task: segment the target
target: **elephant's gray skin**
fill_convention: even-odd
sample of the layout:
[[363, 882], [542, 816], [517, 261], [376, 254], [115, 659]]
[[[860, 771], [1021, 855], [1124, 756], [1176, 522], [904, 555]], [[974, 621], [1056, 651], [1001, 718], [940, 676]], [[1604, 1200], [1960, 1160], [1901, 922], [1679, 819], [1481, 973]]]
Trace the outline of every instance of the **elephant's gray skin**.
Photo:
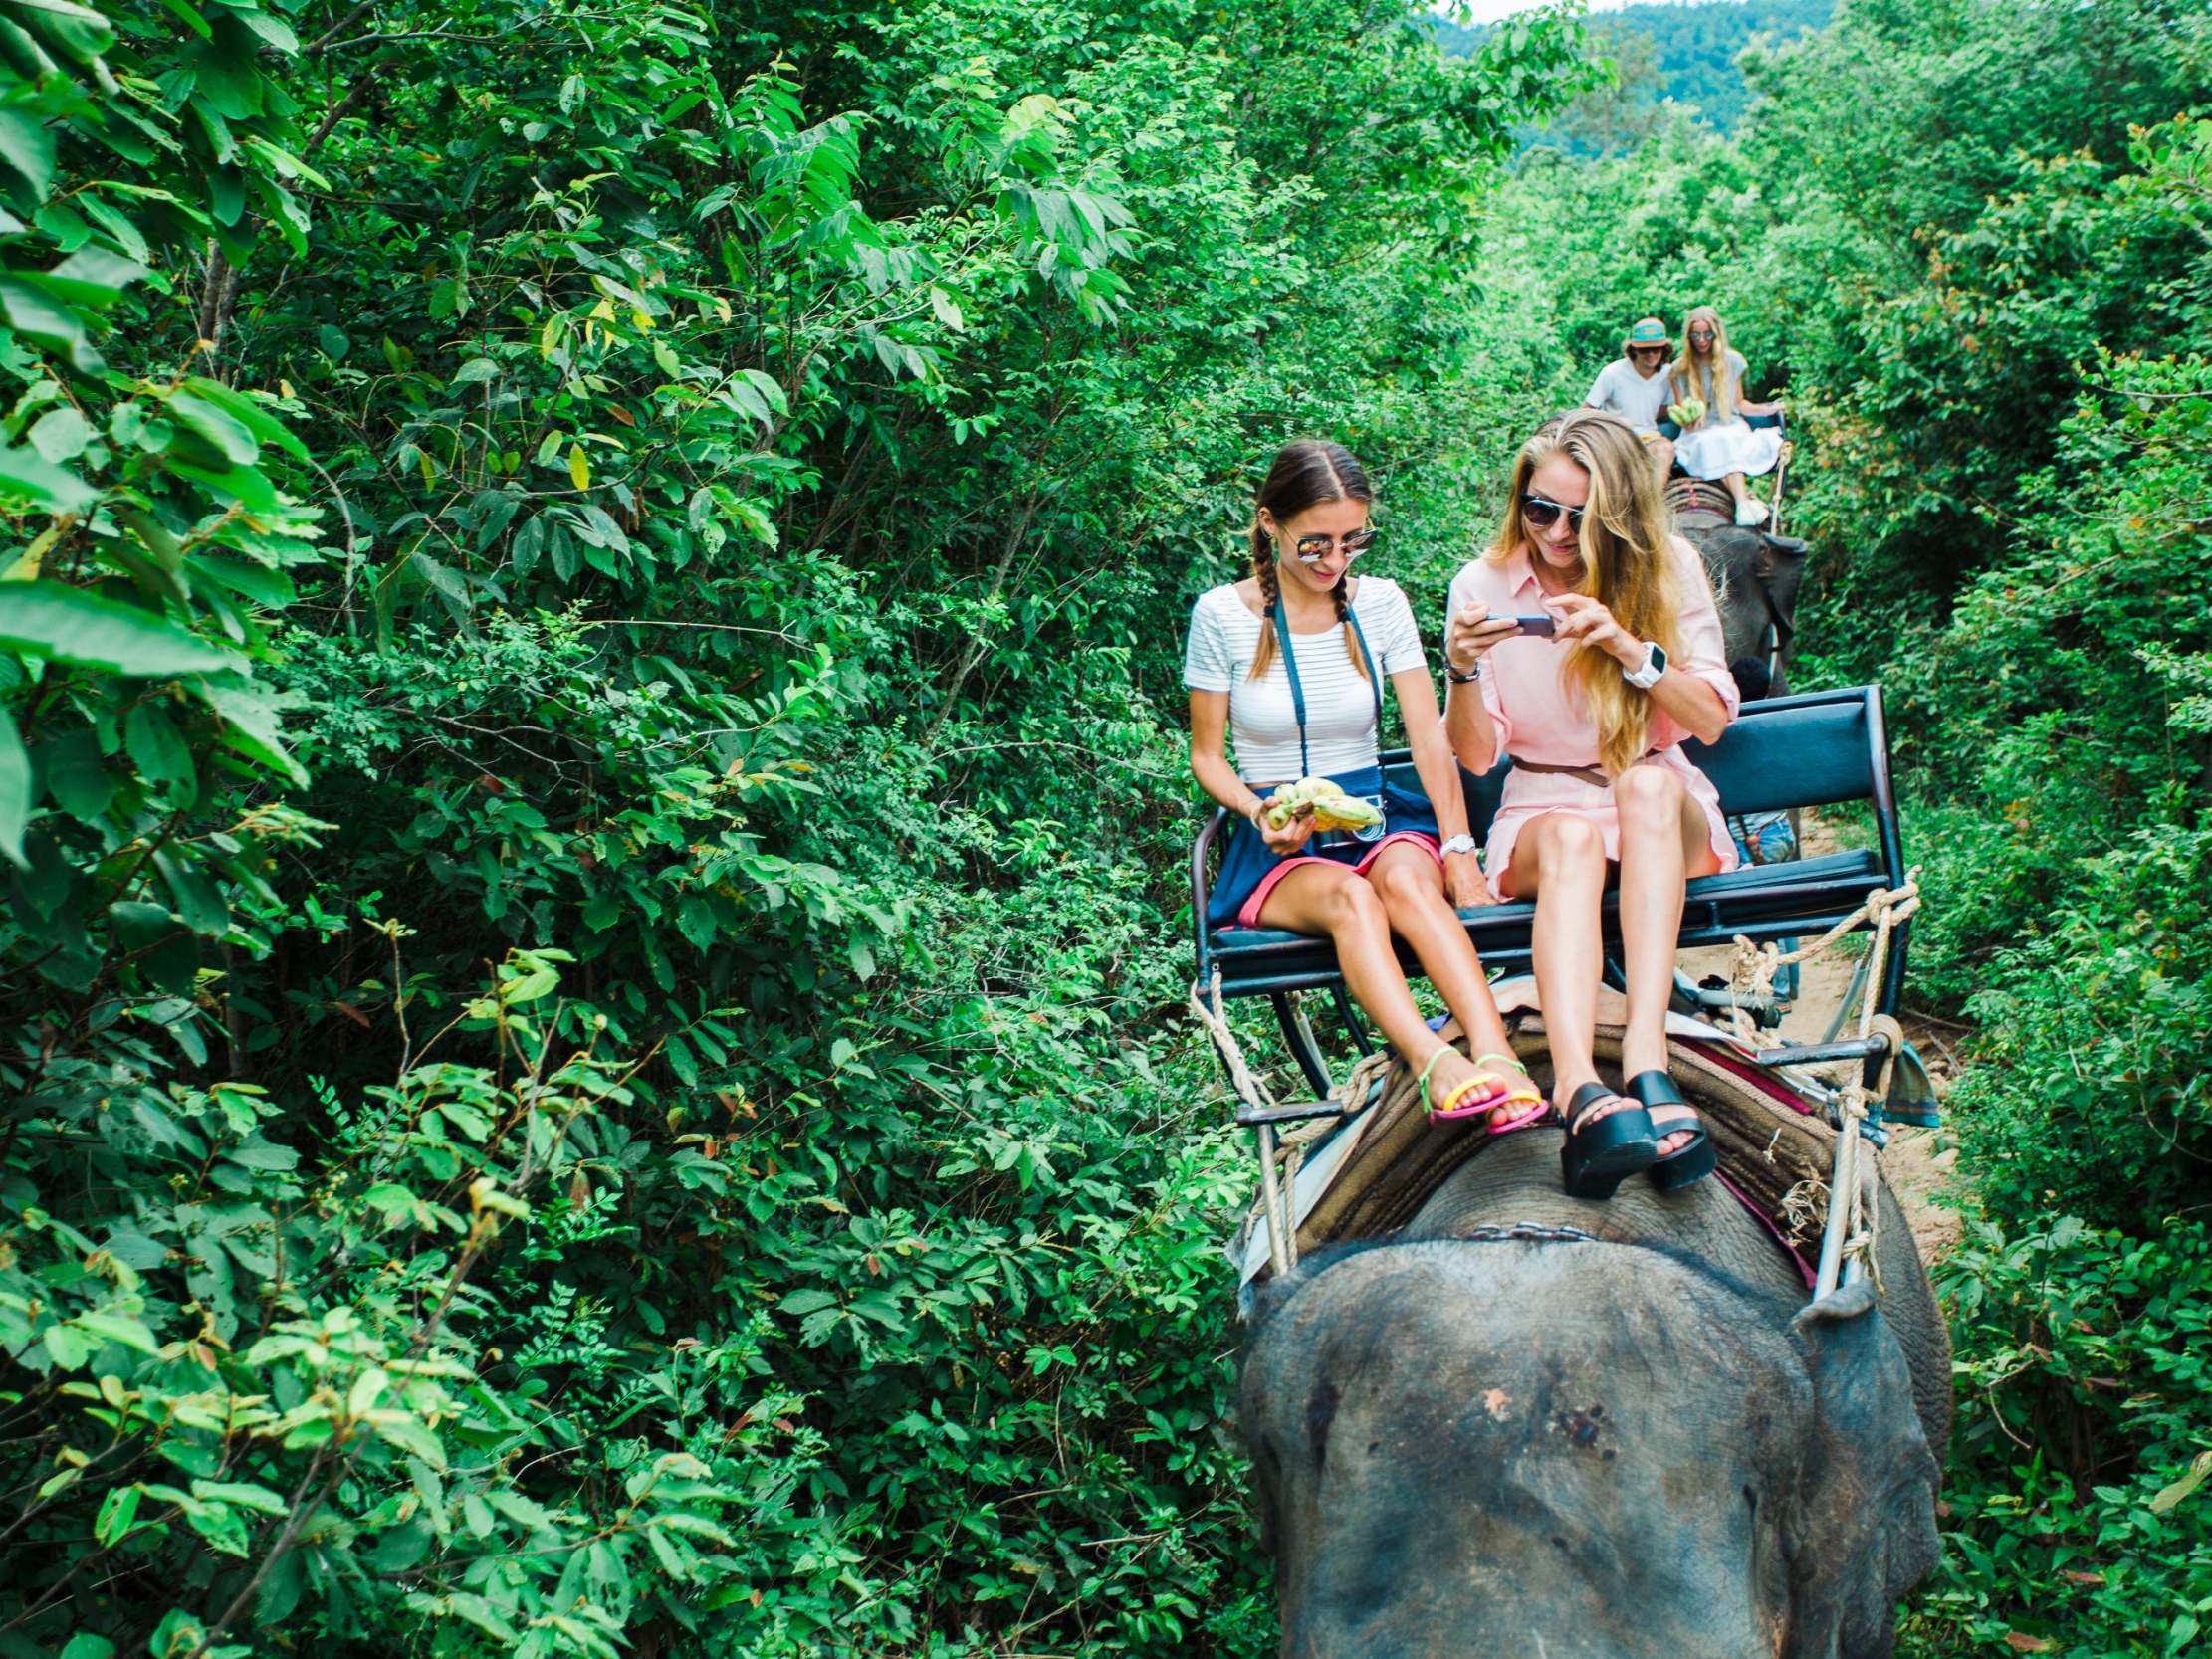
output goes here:
[[[1892, 1652], [1895, 1601], [1935, 1560], [1934, 1491], [1949, 1415], [1947, 1337], [1900, 1214], [1883, 1194], [1880, 1310], [1865, 1284], [1809, 1308], [1797, 1268], [1713, 1180], [1666, 1196], [1634, 1179], [1606, 1204], [1561, 1193], [1555, 1129], [1506, 1137], [1448, 1180], [1398, 1239], [1310, 1260], [1265, 1299], [1243, 1371], [1240, 1411], [1278, 1580], [1285, 1659], [1873, 1659]], [[1474, 1227], [1579, 1226], [1599, 1242], [1472, 1240]]]
[[[1716, 593], [1726, 648], [1725, 661], [1735, 669], [1747, 695], [1780, 696], [1786, 694], [1787, 666], [1794, 634], [1794, 614], [1803, 573], [1805, 548], [1803, 542], [1755, 529], [1685, 520], [1681, 531], [1699, 550]], [[1772, 622], [1780, 635], [1770, 675], [1748, 677], [1740, 665], [1768, 662], [1768, 627]]]

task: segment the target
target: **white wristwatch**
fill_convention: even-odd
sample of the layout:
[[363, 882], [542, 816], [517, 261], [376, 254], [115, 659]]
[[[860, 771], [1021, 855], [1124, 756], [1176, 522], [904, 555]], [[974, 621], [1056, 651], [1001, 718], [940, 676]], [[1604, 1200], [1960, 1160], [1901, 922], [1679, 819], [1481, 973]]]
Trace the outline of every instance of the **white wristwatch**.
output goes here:
[[1635, 670], [1622, 669], [1623, 678], [1629, 684], [1640, 689], [1648, 690], [1657, 685], [1666, 671], [1667, 659], [1662, 647], [1655, 642], [1646, 642], [1647, 655], [1643, 665]]
[[1477, 845], [1471, 835], [1463, 833], [1449, 837], [1441, 842], [1439, 850], [1442, 855], [1471, 854], [1477, 850]]

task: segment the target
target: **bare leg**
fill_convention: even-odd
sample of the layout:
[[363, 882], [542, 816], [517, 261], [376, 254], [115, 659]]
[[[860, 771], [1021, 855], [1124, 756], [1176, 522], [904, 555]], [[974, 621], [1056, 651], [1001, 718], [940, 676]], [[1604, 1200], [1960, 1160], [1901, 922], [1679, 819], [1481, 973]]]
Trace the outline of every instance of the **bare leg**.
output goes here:
[[[1633, 767], [1615, 782], [1613, 794], [1618, 814], [1621, 863], [1620, 916], [1629, 1008], [1621, 1058], [1624, 1077], [1667, 1066], [1664, 1020], [1673, 981], [1686, 878], [1713, 873], [1719, 867], [1703, 813], [1689, 797], [1680, 775], [1661, 765], [1646, 764]], [[1689, 1140], [1686, 1131], [1662, 1138], [1659, 1152], [1667, 1155]]]
[[[1382, 899], [1392, 930], [1410, 945], [1461, 1029], [1468, 1034], [1473, 1053], [1513, 1057], [1513, 1049], [1477, 954], [1444, 892], [1442, 874], [1435, 859], [1418, 847], [1403, 844], [1386, 850], [1371, 868], [1368, 880]], [[1489, 1121], [1502, 1125], [1527, 1108], [1515, 1105], [1498, 1107]]]
[[1750, 492], [1744, 475], [1740, 472], [1732, 472], [1725, 475], [1723, 482], [1735, 501], [1740, 503], [1750, 499]]
[[1532, 940], [1534, 970], [1554, 1068], [1554, 1103], [1562, 1112], [1577, 1089], [1598, 1079], [1593, 1053], [1597, 990], [1603, 970], [1601, 907], [1607, 868], [1602, 834], [1588, 819], [1569, 812], [1549, 812], [1528, 823], [1515, 842], [1510, 865], [1500, 879], [1500, 894], [1509, 899], [1537, 899]]
[[1347, 988], [1403, 1059], [1414, 1066], [1425, 1066], [1439, 1048], [1447, 1051], [1432, 1073], [1432, 1096], [1439, 1101], [1474, 1073], [1471, 1063], [1431, 1031], [1414, 1001], [1391, 944], [1391, 923], [1382, 898], [1370, 883], [1344, 866], [1323, 862], [1294, 869], [1271, 891], [1258, 917], [1264, 926], [1332, 938]]

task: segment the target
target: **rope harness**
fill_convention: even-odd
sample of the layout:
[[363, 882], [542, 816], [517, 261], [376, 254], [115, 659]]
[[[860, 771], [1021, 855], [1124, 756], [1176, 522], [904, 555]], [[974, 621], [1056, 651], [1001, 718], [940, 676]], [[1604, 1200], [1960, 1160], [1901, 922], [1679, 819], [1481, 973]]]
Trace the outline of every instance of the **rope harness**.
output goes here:
[[1856, 1035], [1863, 1041], [1880, 1031], [1888, 1038], [1886, 1057], [1871, 1079], [1865, 1060], [1847, 1059], [1802, 1068], [1832, 1071], [1838, 1134], [1827, 1192], [1792, 1193], [1785, 1201], [1785, 1211], [1801, 1212], [1825, 1201], [1826, 1216], [1814, 1294], [1817, 1300], [1864, 1269], [1880, 1289], [1876, 1262], [1879, 1166], [1877, 1148], [1866, 1133], [1869, 1100], [1884, 1100], [1903, 1037], [1893, 1018], [1877, 1013], [1895, 928], [1919, 909], [1918, 866], [1913, 866], [1899, 888], [1876, 888], [1861, 907], [1807, 946], [1785, 953], [1773, 942], [1760, 946], [1739, 934], [1731, 967], [1729, 1012], [1737, 1037], [1747, 1049], [1758, 1050], [1756, 1027], [1745, 1005], [1771, 999], [1776, 976], [1785, 967], [1812, 961], [1829, 954], [1844, 935], [1870, 924], [1875, 937], [1865, 972]]
[[[1862, 1274], [1875, 1275], [1879, 1172], [1875, 1142], [1867, 1138], [1871, 1101], [1884, 1100], [1903, 1036], [1894, 1019], [1877, 1012], [1896, 928], [1915, 914], [1920, 902], [1915, 866], [1899, 888], [1874, 890], [1859, 909], [1810, 944], [1789, 952], [1739, 936], [1731, 969], [1731, 999], [1753, 1003], [1768, 999], [1781, 969], [1828, 955], [1846, 934], [1866, 925], [1875, 933], [1858, 1007], [1857, 1034], [1862, 1041], [1879, 1033], [1887, 1039], [1887, 1054], [1871, 1076], [1865, 1058], [1793, 1063], [1792, 1073], [1820, 1073], [1813, 1091], [1832, 1105], [1837, 1132], [1827, 1181], [1809, 1175], [1781, 1196], [1777, 1209], [1793, 1243], [1820, 1228], [1822, 1240], [1813, 1293], [1818, 1298]], [[1299, 1259], [1295, 1187], [1310, 1147], [1333, 1133], [1350, 1137], [1340, 1153], [1349, 1160], [1375, 1114], [1364, 1110], [1383, 1094], [1397, 1058], [1388, 1048], [1366, 1055], [1320, 1102], [1283, 1105], [1251, 1066], [1227, 1018], [1221, 972], [1217, 966], [1209, 982], [1193, 982], [1187, 1004], [1219, 1055], [1238, 1105], [1237, 1120], [1254, 1130], [1260, 1176], [1260, 1215], [1266, 1227], [1268, 1263], [1278, 1279], [1292, 1271]], [[1767, 1052], [1745, 1007], [1729, 1009], [1737, 1039], [1753, 1056]], [[1567, 1236], [1515, 1227], [1506, 1236], [1528, 1239]]]
[[[1340, 1118], [1358, 1113], [1397, 1061], [1387, 1048], [1361, 1058], [1342, 1085], [1331, 1089], [1326, 1101], [1335, 1107], [1283, 1128], [1274, 1116], [1283, 1111], [1263, 1082], [1253, 1073], [1223, 1012], [1222, 975], [1217, 966], [1210, 985], [1211, 1007], [1194, 982], [1188, 1005], [1209, 1034], [1228, 1073], [1231, 1086], [1255, 1132], [1270, 1263], [1278, 1279], [1290, 1272], [1298, 1260], [1294, 1206], [1295, 1182], [1309, 1145], [1334, 1131]], [[1348, 1133], [1357, 1138], [1365, 1121], [1355, 1117]]]

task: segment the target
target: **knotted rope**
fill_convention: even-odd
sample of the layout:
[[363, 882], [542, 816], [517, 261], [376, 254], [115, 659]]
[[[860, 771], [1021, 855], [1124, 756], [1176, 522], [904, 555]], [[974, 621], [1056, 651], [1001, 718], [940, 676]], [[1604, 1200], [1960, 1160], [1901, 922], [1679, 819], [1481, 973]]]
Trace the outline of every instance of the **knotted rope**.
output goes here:
[[[1901, 1034], [1890, 1020], [1890, 1055], [1870, 1089], [1865, 1062], [1850, 1060], [1827, 1063], [1839, 1068], [1838, 1141], [1829, 1189], [1829, 1206], [1815, 1290], [1816, 1298], [1835, 1290], [1847, 1262], [1858, 1262], [1880, 1284], [1875, 1252], [1879, 1206], [1877, 1195], [1879, 1171], [1875, 1149], [1863, 1133], [1870, 1095], [1881, 1098], [1901, 1044]], [[1877, 1013], [1895, 928], [1913, 915], [1921, 905], [1915, 865], [1897, 889], [1876, 888], [1860, 908], [1807, 946], [1783, 953], [1773, 941], [1762, 946], [1738, 935], [1730, 975], [1731, 1003], [1768, 997], [1781, 968], [1827, 955], [1844, 935], [1870, 923], [1875, 934], [1864, 982], [1856, 1035], [1864, 1041], [1883, 1018]], [[1729, 1009], [1736, 1034], [1746, 1048], [1757, 1049], [1756, 1028], [1744, 1005]]]
[[1245, 1105], [1255, 1111], [1273, 1107], [1276, 1103], [1270, 1091], [1250, 1070], [1237, 1039], [1227, 1023], [1223, 1009], [1222, 976], [1217, 965], [1213, 973], [1210, 986], [1212, 1007], [1201, 997], [1201, 984], [1194, 980], [1187, 1003], [1193, 1015], [1207, 1031], [1228, 1073], [1232, 1090]]
[[[1278, 1279], [1287, 1274], [1297, 1261], [1295, 1182], [1309, 1145], [1337, 1130], [1343, 1118], [1355, 1117], [1347, 1133], [1357, 1138], [1361, 1126], [1355, 1115], [1396, 1059], [1387, 1048], [1361, 1058], [1341, 1086], [1332, 1087], [1327, 1096], [1342, 1111], [1281, 1127], [1263, 1122], [1254, 1125], [1262, 1191], [1262, 1212], [1267, 1226], [1270, 1263]], [[1262, 1080], [1252, 1071], [1224, 1014], [1221, 972], [1216, 967], [1209, 987], [1211, 1006], [1194, 981], [1188, 1004], [1220, 1055], [1236, 1096], [1254, 1114], [1276, 1108], [1277, 1102]]]

